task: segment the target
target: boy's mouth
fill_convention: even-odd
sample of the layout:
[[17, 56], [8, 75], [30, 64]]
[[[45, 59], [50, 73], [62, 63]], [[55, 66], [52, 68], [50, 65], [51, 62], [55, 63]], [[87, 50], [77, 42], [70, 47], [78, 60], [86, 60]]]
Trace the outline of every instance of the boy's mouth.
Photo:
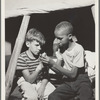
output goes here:
[[35, 52], [38, 54], [41, 52], [39, 51]]
[[59, 47], [63, 46], [62, 45], [62, 43], [59, 43]]

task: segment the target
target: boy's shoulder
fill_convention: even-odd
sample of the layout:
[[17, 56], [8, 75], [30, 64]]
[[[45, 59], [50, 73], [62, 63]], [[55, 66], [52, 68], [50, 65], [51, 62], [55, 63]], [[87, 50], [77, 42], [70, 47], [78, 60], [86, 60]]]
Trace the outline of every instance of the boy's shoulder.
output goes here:
[[25, 52], [23, 52], [19, 55], [21, 56], [26, 55], [26, 50]]
[[77, 43], [75, 43], [75, 44], [76, 49], [80, 50], [78, 49], [83, 49], [84, 50], [83, 46], [81, 44]]
[[25, 58], [27, 55], [26, 56], [26, 51], [25, 51], [21, 53], [20, 53], [19, 57]]
[[80, 53], [80, 52], [84, 52], [84, 49], [82, 45], [78, 43], [75, 43], [74, 47], [70, 50], [64, 50], [66, 51], [62, 54], [64, 55], [65, 54], [72, 55], [76, 55]]

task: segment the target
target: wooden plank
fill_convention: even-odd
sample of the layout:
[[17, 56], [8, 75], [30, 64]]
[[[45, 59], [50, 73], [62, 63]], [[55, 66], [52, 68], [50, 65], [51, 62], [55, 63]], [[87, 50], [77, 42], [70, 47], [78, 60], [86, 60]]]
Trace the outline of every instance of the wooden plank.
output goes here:
[[18, 35], [16, 39], [15, 45], [13, 51], [9, 64], [8, 69], [6, 75], [6, 79], [5, 83], [6, 89], [6, 100], [8, 100], [9, 96], [11, 90], [14, 77], [16, 69], [17, 60], [22, 48], [25, 38], [25, 36], [29, 22], [30, 16], [24, 16], [22, 22]]
[[94, 20], [95, 23], [95, 6], [94, 4], [91, 8], [92, 13]]

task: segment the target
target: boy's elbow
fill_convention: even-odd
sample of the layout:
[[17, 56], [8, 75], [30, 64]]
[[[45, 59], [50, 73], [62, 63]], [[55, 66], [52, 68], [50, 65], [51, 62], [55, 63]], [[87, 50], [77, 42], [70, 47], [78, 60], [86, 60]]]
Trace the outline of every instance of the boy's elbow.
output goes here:
[[72, 78], [72, 79], [76, 77], [76, 74], [72, 74], [71, 73], [70, 78]]
[[71, 78], [75, 78], [77, 75], [77, 73], [78, 69], [76, 68], [72, 70], [70, 74]]
[[75, 78], [76, 76], [75, 75], [71, 75], [70, 79], [71, 78]]
[[32, 84], [34, 82], [32, 80], [28, 78], [29, 79], [25, 79], [26, 81]]
[[31, 83], [31, 80], [29, 79], [24, 79], [28, 82]]

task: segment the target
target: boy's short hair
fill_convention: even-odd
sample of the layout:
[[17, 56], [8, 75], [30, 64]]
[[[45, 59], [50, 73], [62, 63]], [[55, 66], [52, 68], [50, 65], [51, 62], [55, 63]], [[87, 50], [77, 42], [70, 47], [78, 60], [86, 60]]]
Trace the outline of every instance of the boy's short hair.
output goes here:
[[55, 27], [55, 31], [53, 32], [59, 31], [61, 29], [67, 29], [68, 30], [68, 34], [73, 34], [73, 27], [71, 23], [67, 21], [63, 21], [61, 22]]
[[45, 44], [45, 38], [41, 32], [34, 28], [31, 28], [27, 33], [25, 38], [25, 42], [30, 41], [28, 42], [32, 42], [34, 40], [38, 41], [41, 45]]

